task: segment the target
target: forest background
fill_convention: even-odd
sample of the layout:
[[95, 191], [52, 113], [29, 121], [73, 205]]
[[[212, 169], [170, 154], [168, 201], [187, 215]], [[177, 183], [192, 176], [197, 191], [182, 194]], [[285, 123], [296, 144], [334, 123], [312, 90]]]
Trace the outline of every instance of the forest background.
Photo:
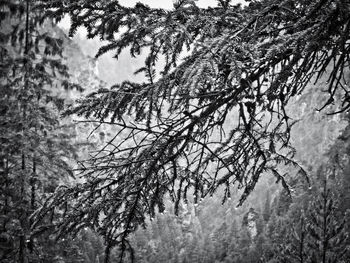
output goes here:
[[[77, 167], [75, 160], [83, 160], [102, 147], [114, 136], [115, 128], [111, 125], [97, 125], [73, 114], [62, 119], [59, 115], [77, 98], [124, 80], [143, 81], [143, 76], [135, 77], [131, 74], [141, 65], [141, 60], [133, 59], [130, 64], [127, 52], [121, 53], [117, 67], [108, 52], [98, 60], [92, 57], [100, 45], [98, 40], [85, 41], [83, 33], [70, 40], [64, 24], [62, 30], [50, 21], [41, 24], [41, 15], [34, 12], [29, 16], [24, 2], [14, 2], [7, 10], [6, 1], [1, 5], [7, 13], [1, 19], [1, 54], [2, 58], [1, 73], [2, 88], [1, 105], [1, 146], [1, 211], [0, 258], [5, 262], [90, 262], [117, 261], [120, 257], [127, 262], [131, 260], [131, 254], [123, 254], [124, 247], [111, 246], [95, 226], [83, 224], [73, 236], [58, 230], [68, 208], [56, 207], [45, 210], [55, 192], [59, 197], [64, 185], [74, 188], [76, 184], [84, 184], [85, 179], [71, 172]], [[326, 110], [318, 111], [329, 100], [323, 89], [328, 83], [327, 74], [315, 84], [309, 84], [301, 94], [290, 99], [286, 108], [290, 117], [298, 121], [291, 130], [291, 143], [296, 149], [294, 158], [307, 173], [307, 177], [300, 173], [300, 169], [281, 164], [283, 173], [288, 173], [288, 189], [282, 186], [273, 174], [262, 176], [243, 204], [239, 206], [242, 190], [232, 185], [230, 195], [223, 201], [226, 192], [225, 188], [219, 189], [214, 194], [197, 199], [195, 194], [180, 201], [175, 212], [171, 198], [166, 197], [162, 208], [145, 219], [146, 228], [139, 227], [129, 238], [136, 262], [328, 262], [346, 262], [349, 258], [349, 222], [347, 213], [350, 204], [349, 153], [349, 132], [347, 111], [330, 116]], [[346, 81], [348, 77], [348, 64], [344, 64]], [[27, 23], [27, 16], [34, 22]], [[338, 104], [326, 106], [337, 108]]]

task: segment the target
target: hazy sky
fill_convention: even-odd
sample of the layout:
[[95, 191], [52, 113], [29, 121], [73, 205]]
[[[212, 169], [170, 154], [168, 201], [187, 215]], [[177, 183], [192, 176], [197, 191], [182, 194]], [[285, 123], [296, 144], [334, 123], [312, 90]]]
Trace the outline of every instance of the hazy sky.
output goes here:
[[[150, 6], [151, 7], [168, 8], [171, 9], [173, 6], [173, 0], [120, 0], [119, 2], [124, 5], [127, 6], [134, 6], [136, 2], [141, 2], [146, 4]], [[203, 7], [212, 6], [216, 6], [217, 4], [217, 0], [200, 0], [196, 1], [198, 6]], [[235, 3], [244, 2], [244, 0], [233, 0], [232, 3]]]
[[[125, 6], [134, 6], [137, 2], [141, 2], [146, 4], [150, 6], [150, 7], [159, 8], [171, 9], [173, 6], [173, 0], [119, 0], [120, 3]], [[210, 6], [216, 6], [217, 4], [217, 0], [197, 0], [197, 5], [204, 8]], [[68, 17], [65, 17], [59, 24], [60, 27], [67, 29], [69, 28], [70, 21]], [[232, 4], [239, 3], [243, 3], [246, 1], [242, 0], [232, 0]]]

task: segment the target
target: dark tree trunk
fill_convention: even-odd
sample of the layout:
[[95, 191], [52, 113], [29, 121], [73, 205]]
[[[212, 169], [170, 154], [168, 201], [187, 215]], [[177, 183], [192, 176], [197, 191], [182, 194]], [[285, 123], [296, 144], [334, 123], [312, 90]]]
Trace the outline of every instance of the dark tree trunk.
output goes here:
[[301, 220], [300, 229], [300, 244], [299, 251], [300, 263], [304, 263], [303, 252], [304, 254], [304, 242], [305, 234], [304, 223], [304, 219], [302, 216]]
[[322, 247], [322, 263], [327, 263], [326, 260], [327, 249], [328, 245], [327, 234], [327, 221], [328, 217], [327, 212], [327, 201], [328, 197], [327, 188], [327, 179], [325, 179], [324, 182], [323, 202], [323, 231], [322, 236], [323, 234]]
[[[27, 216], [27, 210], [26, 212], [23, 206], [21, 209], [21, 223], [22, 231], [21, 235], [19, 239], [19, 255], [18, 257], [19, 263], [25, 263], [26, 238], [26, 234]], [[26, 58], [29, 52], [29, 13], [30, 5], [29, 0], [26, 0], [26, 9], [25, 32], [25, 41], [24, 54]], [[26, 177], [25, 179], [26, 173], [26, 159], [24, 151], [22, 151], [22, 168], [21, 193], [21, 197], [22, 205], [25, 206], [25, 189]], [[24, 77], [24, 87], [27, 88], [28, 86], [28, 73], [26, 68], [27, 58], [24, 61], [24, 70], [26, 70]], [[23, 122], [27, 121], [26, 120], [26, 105], [24, 101], [23, 110]], [[23, 124], [23, 129], [25, 127]]]

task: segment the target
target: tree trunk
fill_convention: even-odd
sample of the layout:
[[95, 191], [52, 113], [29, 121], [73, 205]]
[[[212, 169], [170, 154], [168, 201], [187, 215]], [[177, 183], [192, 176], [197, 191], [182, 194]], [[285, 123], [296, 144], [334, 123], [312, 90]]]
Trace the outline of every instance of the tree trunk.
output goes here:
[[[21, 209], [20, 223], [21, 221], [21, 230], [22, 232], [20, 237], [19, 238], [19, 255], [18, 262], [20, 263], [24, 263], [25, 261], [25, 220], [26, 216], [23, 206]], [[25, 154], [22, 152], [22, 175], [21, 182], [21, 191], [20, 196], [22, 204], [24, 207], [25, 191], [25, 177], [24, 179], [26, 166], [25, 158]]]
[[327, 263], [326, 260], [326, 256], [328, 243], [327, 236], [327, 210], [326, 212], [327, 206], [327, 201], [328, 197], [327, 188], [327, 179], [325, 179], [324, 183], [323, 202], [323, 231], [322, 236], [323, 234], [322, 241], [322, 263]]
[[304, 263], [303, 253], [305, 252], [303, 251], [304, 245], [304, 238], [305, 234], [304, 225], [304, 219], [302, 216], [300, 226], [300, 242], [299, 253], [300, 263]]
[[[22, 231], [21, 235], [19, 239], [19, 258], [18, 256], [19, 263], [25, 263], [26, 238], [26, 234], [27, 216], [27, 211], [23, 211], [24, 207], [21, 208], [22, 212], [20, 220], [21, 224]], [[26, 9], [25, 32], [25, 43], [24, 54], [25, 58], [29, 52], [29, 13], [30, 5], [29, 0], [26, 0]], [[21, 195], [22, 205], [25, 206], [25, 189], [26, 177], [25, 179], [26, 173], [26, 159], [24, 149], [22, 151], [22, 166]], [[25, 72], [24, 79], [24, 88], [28, 88], [28, 74], [26, 66], [27, 62], [27, 57], [24, 61], [24, 68]], [[24, 101], [23, 110], [23, 122], [27, 121], [26, 120], [26, 105]], [[25, 125], [23, 125], [23, 137], [24, 133]]]
[[24, 234], [20, 236], [20, 238], [19, 243], [20, 241], [19, 248], [19, 259], [18, 257], [19, 261], [17, 262], [21, 263], [25, 263], [25, 236]]
[[34, 211], [35, 209], [35, 205], [36, 195], [35, 191], [36, 191], [35, 185], [36, 181], [36, 165], [35, 156], [33, 157], [33, 161], [32, 174], [30, 183], [31, 185], [31, 210]]

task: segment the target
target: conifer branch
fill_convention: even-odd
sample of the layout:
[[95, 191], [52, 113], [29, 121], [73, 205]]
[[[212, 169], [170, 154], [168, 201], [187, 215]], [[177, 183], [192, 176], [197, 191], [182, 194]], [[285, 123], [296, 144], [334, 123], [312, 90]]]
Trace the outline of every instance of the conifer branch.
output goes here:
[[[254, 1], [245, 7], [229, 5], [229, 1], [221, 1], [218, 7], [205, 9], [197, 7], [194, 1], [178, 1], [170, 11], [151, 8], [140, 3], [131, 8], [122, 7], [118, 1], [52, 1], [42, 4], [48, 11], [47, 16], [59, 19], [66, 13], [72, 18], [71, 36], [80, 25], [86, 27], [89, 38], [98, 37], [109, 42], [98, 51], [97, 57], [112, 50], [117, 58], [124, 49], [130, 48], [130, 54], [137, 57], [142, 50], [147, 52], [145, 63], [136, 73], [144, 73], [149, 82], [140, 84], [127, 81], [107, 89], [101, 89], [88, 95], [67, 112], [117, 126], [117, 136], [81, 167], [82, 175], [87, 179], [85, 183], [67, 191], [64, 196], [58, 195], [50, 205], [60, 206], [65, 201], [77, 195], [76, 202], [60, 224], [62, 233], [78, 229], [87, 224], [106, 237], [108, 245], [121, 244], [121, 260], [127, 247], [127, 236], [145, 222], [146, 215], [154, 216], [156, 206], [162, 211], [163, 199], [167, 194], [174, 195], [176, 211], [181, 199], [186, 200], [190, 188], [196, 197], [214, 192], [219, 186], [225, 187], [224, 201], [229, 196], [230, 186], [235, 184], [242, 188], [241, 204], [254, 189], [260, 177], [267, 173], [272, 174], [289, 191], [287, 176], [279, 173], [280, 164], [299, 166], [293, 159], [294, 151], [290, 144], [290, 134], [293, 123], [285, 109], [292, 98], [302, 93], [310, 81], [319, 82], [327, 73], [329, 78], [326, 88], [328, 100], [320, 109], [326, 109], [333, 104], [335, 97], [341, 97], [341, 107], [336, 113], [347, 111], [350, 104], [346, 73], [349, 67], [350, 34], [349, 4], [343, 0], [323, 0], [311, 2], [299, 1]], [[160, 66], [158, 58], [164, 56], [165, 64]], [[133, 120], [129, 123], [125, 123], [126, 116]], [[180, 60], [185, 50], [188, 56]], [[98, 220], [102, 213], [105, 220]], [[154, 71], [159, 64], [159, 73]]]

